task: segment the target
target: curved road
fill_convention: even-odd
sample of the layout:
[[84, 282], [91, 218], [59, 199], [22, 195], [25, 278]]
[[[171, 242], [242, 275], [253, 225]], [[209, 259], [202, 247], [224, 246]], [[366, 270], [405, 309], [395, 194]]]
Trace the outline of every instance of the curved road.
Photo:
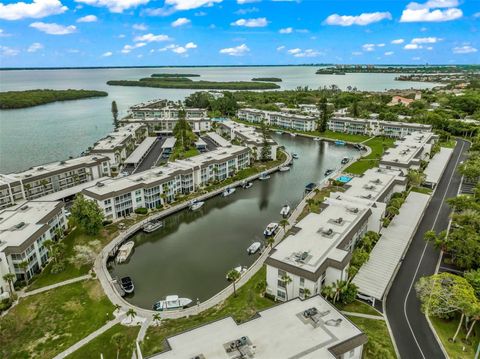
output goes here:
[[402, 359], [415, 359], [446, 358], [430, 327], [425, 316], [420, 310], [420, 303], [416, 296], [414, 285], [420, 277], [435, 273], [436, 266], [439, 258], [440, 252], [431, 245], [426, 243], [423, 238], [425, 232], [432, 229], [438, 232], [447, 229], [451, 210], [445, 200], [456, 196], [461, 182], [461, 177], [456, 170], [459, 163], [465, 159], [469, 143], [459, 139], [451, 158], [440, 181], [403, 261], [401, 266], [393, 282], [385, 302], [385, 311], [394, 336], [399, 353]]

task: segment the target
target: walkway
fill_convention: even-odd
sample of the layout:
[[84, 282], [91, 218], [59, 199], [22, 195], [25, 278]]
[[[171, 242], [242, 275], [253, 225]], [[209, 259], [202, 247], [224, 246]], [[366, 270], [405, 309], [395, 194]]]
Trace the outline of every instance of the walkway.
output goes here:
[[22, 292], [18, 293], [19, 298], [26, 297], [34, 295], [57, 288], [62, 286], [67, 285], [92, 278], [90, 274], [86, 274], [88, 275], [85, 275], [67, 280], [47, 286], [34, 290], [26, 292]]
[[460, 183], [461, 177], [456, 170], [460, 162], [465, 159], [469, 145], [467, 141], [459, 140], [454, 150], [453, 154], [441, 179], [436, 188], [426, 212], [418, 228], [403, 262], [384, 302], [384, 308], [400, 354], [401, 358], [415, 359], [446, 358], [420, 308], [420, 303], [416, 296], [414, 286], [420, 277], [434, 274], [440, 252], [430, 244], [424, 241], [424, 233], [432, 228], [437, 232], [444, 230], [448, 226], [451, 209], [446, 202], [447, 198], [456, 196]]
[[349, 316], [359, 317], [368, 319], [379, 320], [385, 321], [385, 318], [382, 316], [374, 315], [359, 313], [355, 312], [341, 311], [342, 314]]

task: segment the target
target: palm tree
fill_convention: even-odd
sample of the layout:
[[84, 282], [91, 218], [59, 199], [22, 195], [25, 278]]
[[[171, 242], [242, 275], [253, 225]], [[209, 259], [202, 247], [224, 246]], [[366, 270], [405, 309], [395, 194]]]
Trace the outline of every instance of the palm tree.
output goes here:
[[286, 233], [286, 227], [289, 226], [290, 223], [289, 223], [287, 219], [282, 219], [279, 223], [279, 224], [283, 229], [284, 233]]
[[425, 176], [422, 172], [414, 170], [409, 170], [406, 177], [407, 177], [407, 183], [411, 186], [413, 187], [421, 185], [424, 180]]
[[311, 291], [307, 288], [305, 288], [304, 291], [304, 298], [307, 298], [311, 296]]
[[394, 216], [399, 214], [399, 209], [396, 207], [394, 206], [390, 206], [386, 208], [387, 215], [390, 219], [394, 217]]
[[271, 248], [273, 248], [273, 244], [275, 243], [275, 239], [274, 236], [269, 236], [268, 238], [267, 236], [266, 242], [267, 246]]
[[134, 317], [135, 318], [137, 314], [135, 310], [131, 308], [126, 312], [126, 316], [130, 318], [130, 322], [133, 322]]
[[227, 272], [227, 280], [233, 282], [234, 296], [236, 296], [236, 281], [240, 278], [240, 274], [237, 270], [233, 269]]
[[114, 312], [115, 312], [119, 313], [122, 308], [121, 305], [117, 304], [114, 305], [115, 308]]
[[119, 333], [115, 333], [111, 338], [111, 343], [116, 347], [117, 351], [117, 353], [116, 358], [118, 359], [120, 351], [124, 344], [125, 344], [126, 338], [125, 334], [124, 334], [120, 332]]
[[24, 272], [25, 277], [25, 281], [28, 287], [28, 280], [29, 282], [28, 276], [27, 269], [29, 265], [29, 263], [26, 259], [18, 264], [19, 266]]
[[40, 182], [40, 183], [43, 188], [43, 193], [45, 196], [46, 192], [46, 188], [49, 183], [46, 179], [42, 179]]
[[289, 285], [292, 281], [292, 278], [286, 274], [281, 277], [281, 281], [282, 281], [285, 287], [286, 295], [286, 299], [288, 302], [288, 283]]
[[334, 296], [335, 296], [335, 292], [332, 286], [324, 286], [322, 289], [322, 294], [325, 298], [325, 299], [329, 300], [333, 300]]
[[13, 296], [14, 293], [13, 282], [16, 277], [16, 275], [12, 273], [8, 273], [4, 275], [3, 278], [9, 284], [9, 288], [10, 296]]
[[152, 317], [154, 324], [157, 325], [159, 324], [161, 320], [161, 316], [160, 313], [155, 313]]
[[24, 187], [26, 192], [26, 196], [27, 198], [25, 199], [29, 199], [30, 196], [31, 184], [28, 183], [24, 185]]
[[111, 111], [113, 116], [113, 122], [115, 129], [118, 128], [118, 108], [116, 102], [117, 101], [112, 101], [111, 107]]

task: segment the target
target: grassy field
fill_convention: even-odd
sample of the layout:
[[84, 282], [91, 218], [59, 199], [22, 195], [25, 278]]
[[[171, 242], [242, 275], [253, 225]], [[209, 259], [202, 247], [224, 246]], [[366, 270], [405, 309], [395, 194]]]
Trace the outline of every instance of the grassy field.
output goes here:
[[336, 306], [339, 310], [348, 312], [352, 312], [366, 314], [372, 315], [381, 316], [381, 314], [369, 305], [365, 303], [358, 300], [356, 300], [352, 303], [346, 305], [341, 303], [337, 303]]
[[8, 314], [0, 319], [0, 358], [51, 358], [58, 354], [100, 327], [113, 318], [113, 306], [105, 295], [98, 281], [90, 280], [64, 286], [53, 290], [22, 299]]
[[147, 331], [145, 339], [142, 345], [142, 352], [145, 357], [164, 350], [164, 340], [169, 337], [182, 332], [227, 316], [232, 316], [237, 322], [243, 322], [253, 317], [257, 312], [275, 305], [273, 301], [263, 297], [257, 287], [258, 283], [265, 281], [266, 271], [264, 266], [242, 287], [237, 292], [237, 297], [232, 296], [222, 303], [198, 315], [180, 319], [162, 321], [161, 325], [157, 327], [150, 327]]
[[450, 148], [454, 148], [456, 144], [456, 140], [455, 139], [451, 139], [447, 141], [440, 141], [439, 144], [442, 147]]
[[362, 158], [353, 163], [348, 167], [346, 168], [345, 172], [359, 175], [364, 173], [366, 170], [377, 166], [380, 158], [384, 152], [385, 149], [392, 147], [394, 143], [394, 139], [375, 137], [365, 142], [364, 145], [369, 146], [372, 151], [369, 155]]
[[395, 350], [388, 331], [386, 323], [382, 320], [368, 319], [359, 317], [349, 316], [348, 318], [363, 331], [368, 335], [368, 343], [364, 346], [363, 359], [376, 359], [380, 358], [385, 359], [392, 359], [396, 358]]
[[195, 156], [200, 154], [199, 150], [196, 148], [192, 148], [187, 151], [183, 150], [184, 149], [180, 147], [182, 146], [175, 146], [174, 150], [169, 159], [171, 161], [175, 160], [176, 159], [184, 159]]
[[124, 334], [125, 338], [124, 344], [119, 349], [119, 359], [130, 359], [135, 348], [135, 341], [140, 328], [139, 326], [124, 326], [120, 324], [117, 324], [96, 338], [67, 357], [67, 358], [72, 359], [99, 358], [101, 353], [105, 359], [117, 358], [117, 347], [112, 342], [112, 336], [118, 333]]
[[455, 343], [451, 342], [449, 339], [453, 337], [458, 325], [458, 318], [454, 320], [446, 320], [433, 317], [430, 317], [431, 321], [447, 352], [450, 358], [451, 359], [462, 359], [473, 358], [476, 350], [480, 342], [480, 325], [476, 324], [475, 331], [477, 333], [472, 333], [470, 337], [471, 342], [467, 344], [464, 341], [466, 334], [465, 328], [462, 328]]
[[341, 187], [335, 186], [331, 186], [324, 187], [320, 189], [315, 190], [315, 194], [312, 198], [313, 201], [311, 203], [307, 203], [302, 210], [302, 211], [297, 219], [297, 222], [304, 218], [310, 213], [320, 213], [320, 205], [325, 198], [329, 196], [331, 192], [342, 192], [345, 190]]

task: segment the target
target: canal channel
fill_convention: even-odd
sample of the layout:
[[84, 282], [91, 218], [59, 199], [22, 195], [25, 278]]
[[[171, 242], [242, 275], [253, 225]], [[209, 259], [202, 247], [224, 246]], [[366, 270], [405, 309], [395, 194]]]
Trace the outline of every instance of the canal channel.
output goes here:
[[184, 210], [165, 218], [163, 228], [149, 234], [139, 232], [132, 237], [135, 242], [135, 248], [128, 261], [119, 265], [112, 263], [110, 269], [112, 278], [131, 277], [135, 286], [135, 292], [124, 299], [137, 306], [150, 309], [154, 303], [168, 295], [174, 294], [195, 300], [203, 301], [211, 297], [228, 285], [225, 276], [230, 269], [239, 266], [250, 266], [258, 255], [248, 255], [246, 250], [253, 241], [264, 241], [263, 231], [269, 222], [279, 222], [281, 218], [279, 211], [284, 204], [289, 204], [292, 209], [301, 201], [306, 183], [322, 181], [326, 169], [340, 168], [342, 157], [358, 158], [359, 152], [351, 146], [337, 146], [333, 142], [317, 141], [299, 136], [293, 137], [287, 134], [280, 135], [274, 134], [274, 139], [288, 151], [299, 155], [290, 171], [273, 173], [268, 181], [255, 181], [252, 187], [248, 189], [237, 188], [235, 193], [227, 197], [217, 196], [207, 201], [199, 211]]

